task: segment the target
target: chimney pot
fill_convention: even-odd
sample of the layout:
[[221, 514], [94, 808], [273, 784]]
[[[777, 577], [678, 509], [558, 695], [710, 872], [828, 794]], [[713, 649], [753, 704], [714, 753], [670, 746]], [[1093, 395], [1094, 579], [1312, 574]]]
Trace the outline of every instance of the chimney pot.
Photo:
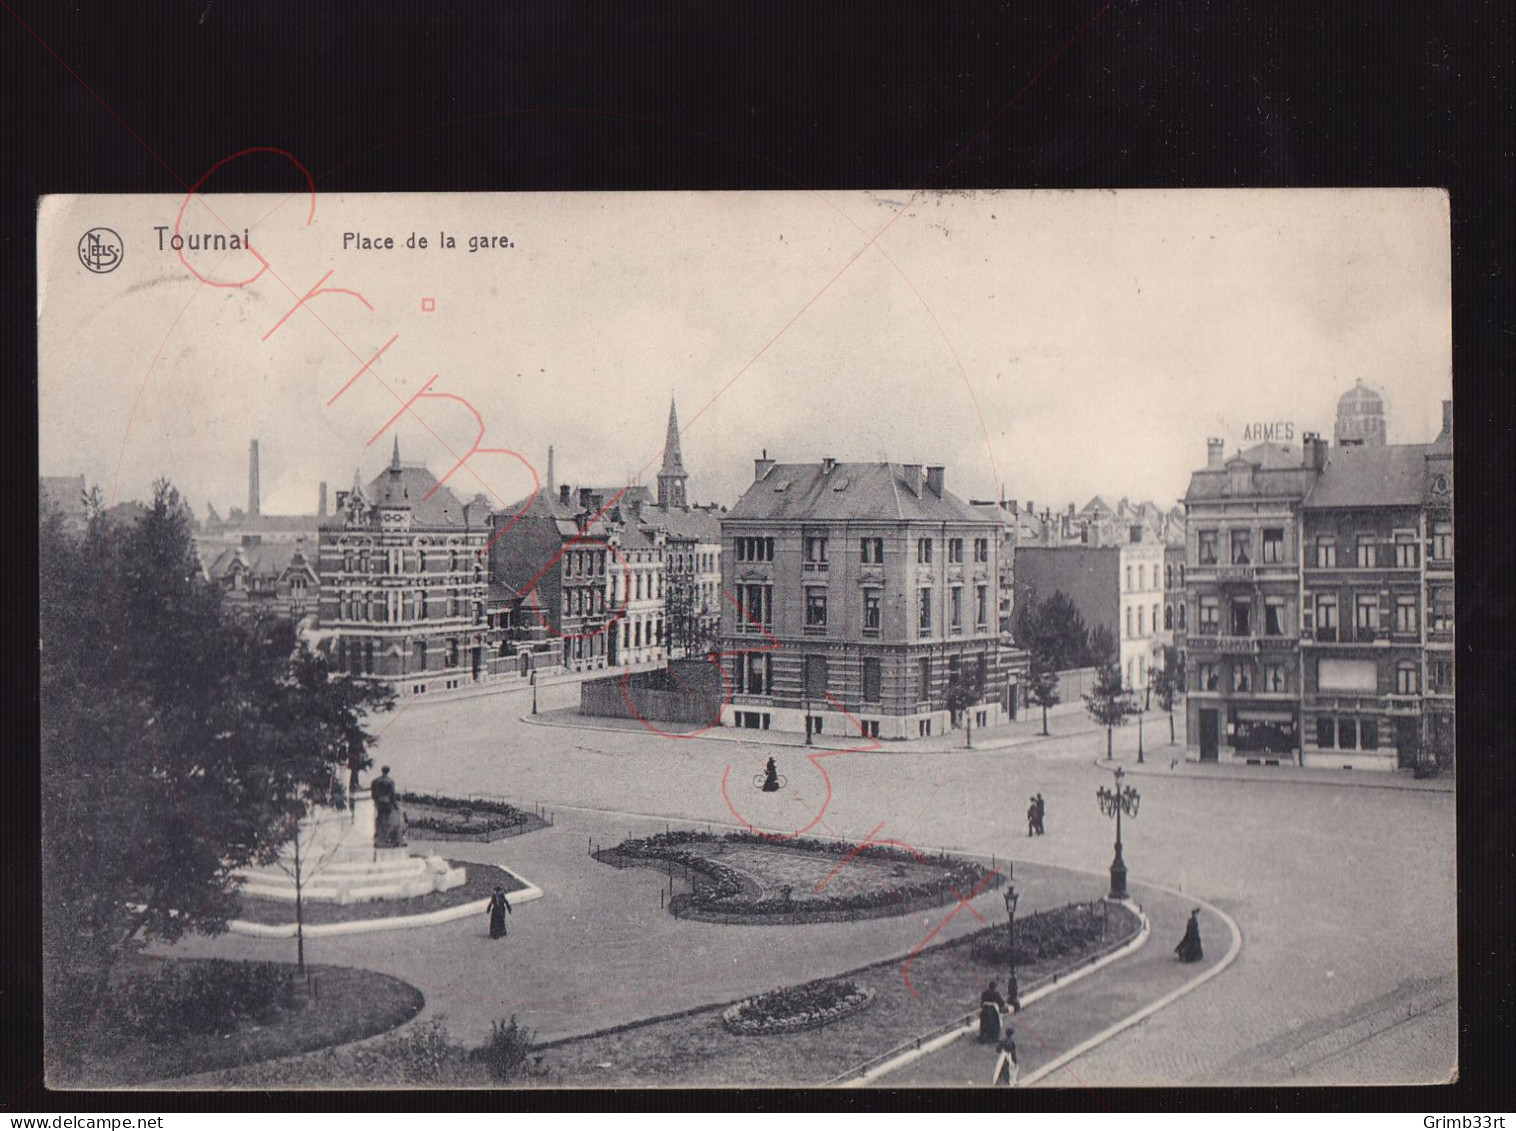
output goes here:
[[560, 493], [560, 502], [567, 505], [571, 500], [571, 489], [569, 484], [561, 484], [559, 489]]
[[945, 466], [937, 465], [926, 467], [926, 481], [930, 490], [939, 497], [943, 495], [945, 487]]
[[1208, 469], [1216, 469], [1224, 466], [1224, 439], [1212, 437], [1207, 439]]
[[829, 474], [835, 469], [837, 461], [832, 457], [824, 457], [822, 462], [823, 474]]
[[912, 464], [904, 464], [902, 468], [903, 476], [906, 486], [918, 498], [922, 492], [922, 476], [923, 470], [922, 465]]
[[1450, 435], [1453, 433], [1453, 400], [1444, 400], [1442, 403], [1442, 429], [1445, 434]]
[[775, 461], [768, 458], [765, 448], [761, 457], [754, 460], [754, 473], [755, 481], [760, 481], [766, 478], [775, 465]]
[[319, 486], [319, 504], [318, 517], [327, 517], [328, 513], [328, 482], [322, 481]]

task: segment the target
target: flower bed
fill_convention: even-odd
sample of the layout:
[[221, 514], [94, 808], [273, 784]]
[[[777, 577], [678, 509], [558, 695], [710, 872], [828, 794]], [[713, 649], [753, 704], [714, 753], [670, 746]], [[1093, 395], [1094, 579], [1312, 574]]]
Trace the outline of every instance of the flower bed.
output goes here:
[[[1087, 903], [1076, 903], [1050, 911], [1038, 912], [1017, 919], [1015, 925], [1017, 962], [1027, 964], [1055, 960], [1097, 949], [1108, 938], [1122, 937], [1130, 933], [1135, 916], [1125, 908], [1098, 900]], [[975, 961], [992, 966], [1008, 965], [1010, 958], [1009, 930], [1006, 924], [996, 924], [953, 940], [949, 947], [968, 946]]]
[[[766, 923], [835, 922], [897, 915], [950, 902], [973, 890], [988, 873], [976, 863], [944, 855], [922, 856], [891, 846], [869, 845], [861, 849], [851, 845], [801, 838], [779, 842], [748, 832], [716, 834], [681, 830], [627, 841], [594, 854], [596, 858], [615, 865], [673, 863], [686, 869], [693, 891], [674, 895], [668, 906], [677, 917], [723, 922], [761, 922]], [[854, 858], [888, 862], [917, 870], [930, 869], [931, 877], [894, 885], [887, 884], [843, 894], [817, 894], [805, 890], [798, 899], [788, 886], [776, 894], [763, 894], [743, 875], [715, 858], [728, 846], [761, 847], [775, 852], [812, 854], [839, 861]]]
[[785, 988], [744, 1000], [726, 1009], [721, 1016], [727, 1028], [740, 1035], [768, 1035], [789, 1033], [823, 1027], [866, 1009], [875, 999], [875, 991], [850, 980], [819, 980], [799, 986]]
[[488, 842], [546, 827], [548, 823], [535, 813], [525, 811], [505, 802], [482, 799], [464, 799], [421, 794], [403, 794], [400, 799], [403, 806], [416, 806], [416, 811], [406, 810], [407, 828], [423, 839], [448, 840], [476, 840]]

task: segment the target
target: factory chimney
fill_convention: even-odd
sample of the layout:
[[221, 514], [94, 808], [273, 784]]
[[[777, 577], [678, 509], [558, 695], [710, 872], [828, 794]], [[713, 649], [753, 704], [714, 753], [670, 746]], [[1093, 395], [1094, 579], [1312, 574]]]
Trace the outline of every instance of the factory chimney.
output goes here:
[[248, 513], [250, 517], [258, 517], [260, 513], [259, 449], [259, 442], [255, 439], [250, 442], [248, 501]]

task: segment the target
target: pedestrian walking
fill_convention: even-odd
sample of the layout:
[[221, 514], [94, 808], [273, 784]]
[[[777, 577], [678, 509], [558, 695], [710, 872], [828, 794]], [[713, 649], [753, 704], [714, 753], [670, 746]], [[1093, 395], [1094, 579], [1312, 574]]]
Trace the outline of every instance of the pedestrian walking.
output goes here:
[[1035, 826], [1036, 834], [1040, 836], [1045, 834], [1045, 828], [1044, 823], [1046, 811], [1046, 806], [1044, 798], [1039, 792], [1034, 796], [1035, 820]]
[[1035, 796], [1029, 799], [1029, 807], [1027, 811], [1028, 832], [1027, 834], [1029, 838], [1035, 834], [1038, 820], [1037, 800]]
[[1003, 1037], [997, 1045], [998, 1054], [991, 1083], [995, 1086], [1015, 1087], [1019, 1079], [1019, 1068], [1014, 1040], [1014, 1030], [1007, 1028]]
[[489, 901], [487, 909], [489, 924], [489, 934], [492, 939], [504, 938], [507, 934], [506, 915], [511, 912], [511, 907], [502, 886], [497, 885]]

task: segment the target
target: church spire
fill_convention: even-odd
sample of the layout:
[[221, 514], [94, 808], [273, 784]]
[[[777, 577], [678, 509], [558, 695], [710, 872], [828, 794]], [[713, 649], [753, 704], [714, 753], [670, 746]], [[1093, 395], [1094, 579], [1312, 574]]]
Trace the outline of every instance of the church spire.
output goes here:
[[662, 508], [687, 506], [686, 483], [688, 476], [682, 461], [677, 414], [675, 403], [671, 396], [670, 407], [662, 466], [657, 477], [657, 505]]
[[395, 435], [393, 443], [392, 457], [390, 465], [390, 471], [401, 471], [401, 461], [398, 442], [398, 434]]

